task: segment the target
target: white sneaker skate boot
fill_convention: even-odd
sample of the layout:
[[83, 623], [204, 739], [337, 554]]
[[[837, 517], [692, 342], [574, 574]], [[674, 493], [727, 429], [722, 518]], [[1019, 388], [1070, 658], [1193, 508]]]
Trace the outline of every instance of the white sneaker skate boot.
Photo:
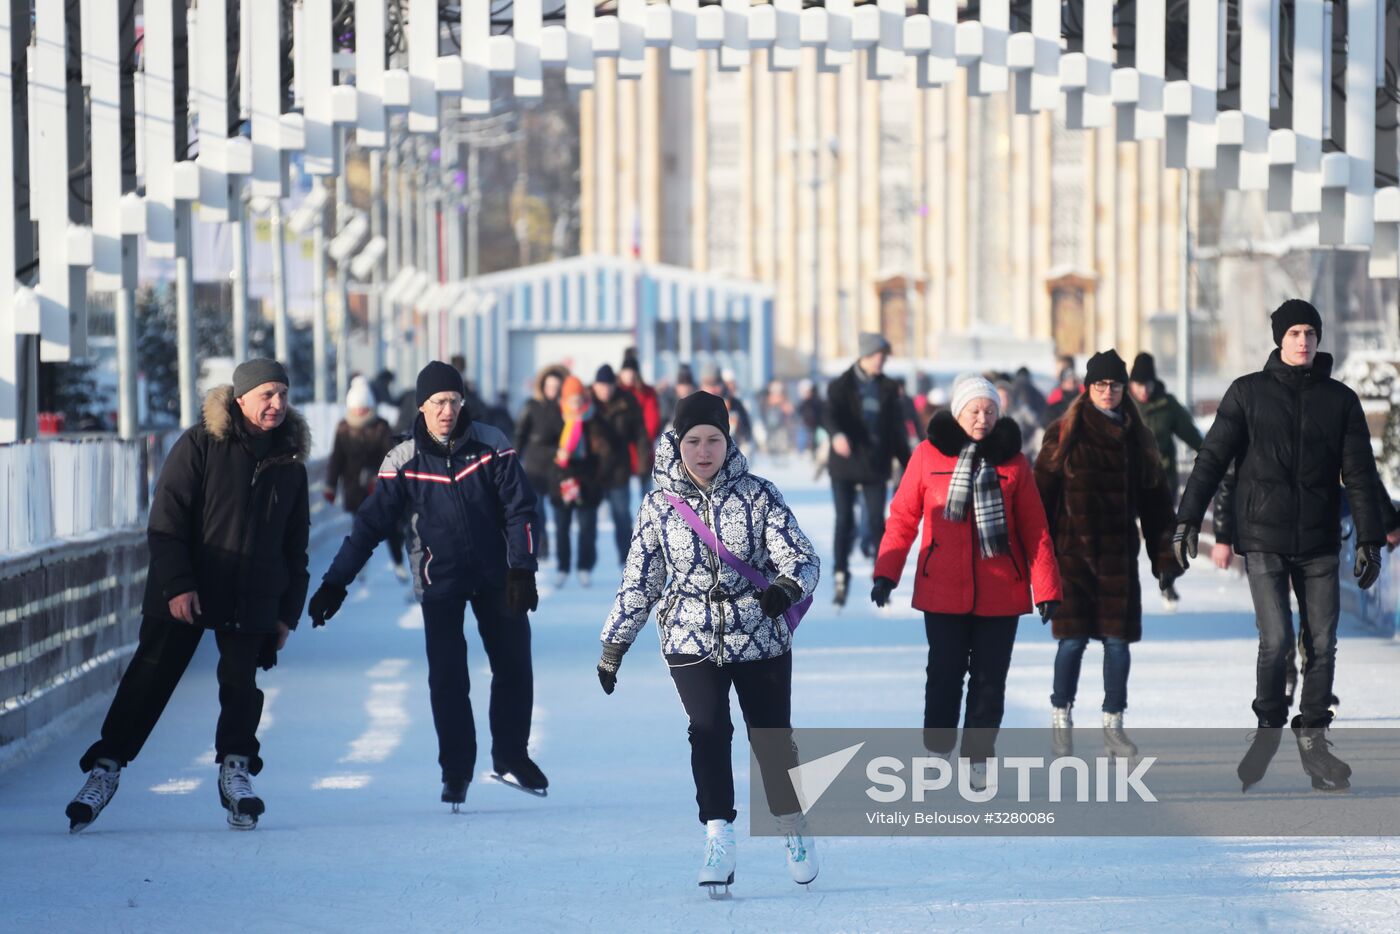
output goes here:
[[1073, 755], [1073, 739], [1072, 735], [1073, 725], [1071, 710], [1072, 705], [1061, 708], [1052, 706], [1052, 752], [1057, 758]]
[[1103, 712], [1103, 728], [1105, 744], [1105, 749], [1111, 761], [1119, 758], [1128, 759], [1130, 763], [1135, 762], [1138, 755], [1138, 748], [1127, 736], [1124, 730], [1122, 713], [1113, 713]]
[[562, 589], [566, 584], [568, 577], [568, 571], [557, 571], [551, 576], [550, 585], [554, 590]]
[[788, 869], [795, 883], [805, 886], [815, 880], [819, 871], [819, 863], [813, 840], [810, 836], [804, 814], [798, 813], [777, 816], [776, 820], [780, 829], [784, 833]]
[[120, 767], [113, 759], [99, 758], [89, 773], [84, 785], [67, 807], [66, 814], [70, 821], [70, 833], [79, 833], [94, 821], [114, 795], [118, 787], [120, 776]]
[[226, 755], [220, 767], [218, 784], [221, 803], [227, 811], [229, 828], [240, 830], [251, 830], [256, 828], [259, 816], [266, 810], [263, 801], [254, 794], [249, 771], [249, 758], [242, 756]]
[[401, 583], [407, 584], [410, 580], [407, 568], [402, 563], [393, 565], [393, 572], [397, 580]]
[[577, 574], [578, 581], [581, 587], [588, 588], [591, 586], [592, 575], [591, 571], [583, 570], [579, 570]]
[[708, 889], [711, 899], [728, 898], [729, 886], [733, 884], [736, 864], [735, 830], [732, 822], [716, 819], [707, 822], [706, 827], [707, 832], [704, 862], [698, 876], [698, 884]]

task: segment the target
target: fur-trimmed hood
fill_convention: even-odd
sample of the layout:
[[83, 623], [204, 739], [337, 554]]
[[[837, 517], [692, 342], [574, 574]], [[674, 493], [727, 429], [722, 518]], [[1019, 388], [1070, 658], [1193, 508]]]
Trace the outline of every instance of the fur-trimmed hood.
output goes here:
[[[203, 404], [203, 424], [205, 429], [215, 441], [227, 441], [235, 430], [240, 413], [235, 402], [234, 389], [230, 383], [212, 388], [206, 395]], [[308, 424], [298, 411], [289, 405], [283, 424], [272, 432], [279, 449], [286, 448], [299, 460], [308, 461], [311, 448], [311, 432]]]
[[[1022, 451], [1023, 435], [1018, 423], [1010, 417], [1000, 417], [986, 437], [976, 444], [976, 453], [992, 466], [999, 466]], [[952, 414], [945, 410], [936, 413], [929, 422], [927, 435], [929, 443], [946, 456], [957, 458], [970, 438]]]

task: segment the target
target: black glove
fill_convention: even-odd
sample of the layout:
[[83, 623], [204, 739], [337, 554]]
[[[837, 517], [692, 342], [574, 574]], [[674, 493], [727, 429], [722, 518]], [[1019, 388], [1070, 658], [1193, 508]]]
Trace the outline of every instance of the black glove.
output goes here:
[[513, 615], [538, 610], [538, 594], [536, 586], [536, 574], [532, 571], [521, 569], [508, 569], [506, 576], [506, 606]]
[[1189, 558], [1197, 558], [1198, 548], [1199, 526], [1184, 522], [1178, 524], [1172, 539], [1172, 553], [1183, 571], [1189, 568]]
[[1047, 600], [1036, 604], [1036, 608], [1041, 618], [1043, 624], [1049, 623], [1054, 617], [1060, 606], [1062, 601], [1056, 600]]
[[347, 594], [346, 588], [323, 581], [321, 585], [312, 597], [309, 604], [308, 611], [312, 621], [313, 628], [323, 626], [327, 620], [333, 617], [341, 606]]
[[791, 587], [783, 581], [787, 579], [781, 579], [768, 586], [759, 596], [760, 607], [765, 617], [775, 619], [781, 616], [792, 606], [795, 601], [793, 590], [795, 586]]
[[1174, 567], [1170, 567], [1161, 571], [1158, 576], [1159, 590], [1164, 593], [1170, 590], [1182, 575], [1179, 569]]
[[1365, 544], [1359, 546], [1357, 550], [1354, 572], [1354, 576], [1359, 579], [1359, 587], [1364, 590], [1373, 586], [1379, 578], [1381, 567], [1381, 554], [1379, 545], [1373, 544]]
[[598, 677], [605, 694], [611, 695], [615, 688], [617, 679], [616, 675], [624, 654], [630, 648], [630, 644], [604, 643], [601, 657], [597, 666]]
[[878, 607], [882, 608], [886, 606], [896, 585], [894, 581], [884, 577], [876, 577], [869, 599]]
[[274, 632], [265, 636], [260, 644], [256, 664], [264, 671], [269, 671], [277, 665], [279, 633]]

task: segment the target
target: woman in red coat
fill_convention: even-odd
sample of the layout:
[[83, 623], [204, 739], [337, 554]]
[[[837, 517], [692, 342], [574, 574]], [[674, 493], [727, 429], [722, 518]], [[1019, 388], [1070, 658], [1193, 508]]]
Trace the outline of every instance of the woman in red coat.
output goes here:
[[913, 607], [923, 611], [929, 648], [924, 716], [925, 744], [936, 753], [950, 752], [955, 742], [965, 676], [968, 682], [962, 755], [973, 761], [973, 787], [980, 787], [1004, 710], [1005, 684], [1020, 614], [1030, 613], [1033, 599], [1043, 621], [1052, 618], [1061, 598], [1060, 578], [1043, 508], [1030, 463], [1021, 452], [1022, 434], [1014, 419], [999, 417], [999, 397], [993, 385], [980, 377], [966, 377], [955, 385], [950, 410], [936, 414], [929, 424], [927, 440], [917, 446], [893, 500], [877, 558], [872, 601], [883, 607], [900, 579], [911, 544], [923, 523], [923, 532], [915, 572]]

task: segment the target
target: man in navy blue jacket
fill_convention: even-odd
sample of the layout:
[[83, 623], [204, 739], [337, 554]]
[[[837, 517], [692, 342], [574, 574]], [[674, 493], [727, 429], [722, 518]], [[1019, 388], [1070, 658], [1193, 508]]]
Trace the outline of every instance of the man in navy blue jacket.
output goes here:
[[415, 392], [419, 410], [411, 437], [391, 450], [381, 465], [374, 491], [355, 514], [354, 524], [308, 608], [315, 627], [337, 612], [349, 586], [377, 546], [405, 515], [410, 529], [408, 544], [415, 591], [422, 605], [428, 659], [430, 700], [439, 744], [444, 803], [463, 804], [476, 759], [475, 729], [470, 704], [464, 623], [467, 603], [471, 605], [492, 670], [489, 712], [494, 773], [498, 780], [543, 797], [548, 780], [527, 754], [534, 693], [527, 612], [537, 609], [535, 540], [536, 498], [509, 440], [498, 429], [475, 421], [463, 409], [464, 385], [457, 369], [434, 360], [419, 373]]

